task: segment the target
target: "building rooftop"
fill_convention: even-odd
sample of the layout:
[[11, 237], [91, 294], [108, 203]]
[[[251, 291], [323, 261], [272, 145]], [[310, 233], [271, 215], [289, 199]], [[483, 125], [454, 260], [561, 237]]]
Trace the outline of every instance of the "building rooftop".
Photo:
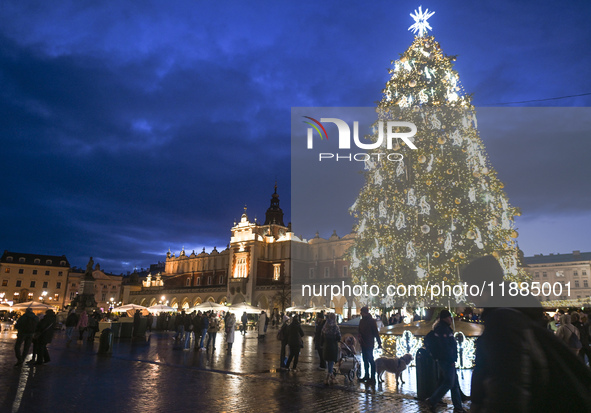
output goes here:
[[60, 256], [37, 254], [33, 254], [16, 252], [12, 252], [5, 250], [0, 260], [1, 263], [35, 265], [62, 267], [71, 267], [65, 255]]
[[587, 261], [591, 261], [591, 252], [586, 252], [582, 253], [579, 251], [573, 251], [572, 253], [556, 254], [547, 254], [549, 255], [538, 254], [528, 257], [524, 257], [524, 261], [526, 265], [537, 264], [546, 264], [557, 263], [570, 262]]

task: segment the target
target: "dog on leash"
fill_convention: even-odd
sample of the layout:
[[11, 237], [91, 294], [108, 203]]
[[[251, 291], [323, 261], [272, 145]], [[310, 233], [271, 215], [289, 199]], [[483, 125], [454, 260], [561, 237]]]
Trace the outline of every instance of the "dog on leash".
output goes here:
[[392, 358], [382, 357], [376, 359], [376, 367], [378, 379], [379, 382], [383, 382], [383, 375], [385, 371], [395, 374], [396, 378], [396, 383], [398, 386], [398, 382], [405, 383], [402, 379], [402, 373], [407, 367], [413, 359], [412, 355], [406, 354], [400, 358], [396, 357]]

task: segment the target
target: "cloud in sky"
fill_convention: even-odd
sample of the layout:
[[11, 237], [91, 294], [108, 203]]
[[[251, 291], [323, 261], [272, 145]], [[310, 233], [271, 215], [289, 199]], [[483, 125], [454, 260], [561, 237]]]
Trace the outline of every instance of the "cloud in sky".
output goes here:
[[[59, 3], [7, 2], [0, 9], [0, 135], [5, 198], [0, 205], [0, 248], [29, 252], [66, 254], [73, 265], [84, 266], [88, 256], [98, 257], [106, 271], [124, 272], [162, 260], [167, 249], [226, 247], [230, 227], [247, 203], [249, 215], [263, 219], [276, 179], [287, 220], [290, 216], [290, 109], [297, 106], [372, 106], [380, 97], [390, 63], [412, 42], [409, 13], [419, 6], [411, 2], [396, 3], [381, 1], [344, 7], [341, 2], [249, 2], [199, 3], [184, 1], [168, 4], [153, 2], [84, 3], [68, 1]], [[476, 106], [591, 92], [591, 80], [586, 74], [590, 61], [586, 51], [591, 35], [585, 28], [591, 5], [584, 1], [562, 4], [456, 1], [445, 4], [422, 4], [437, 12], [431, 20], [435, 35], [446, 53], [459, 55], [456, 68], [468, 93], [473, 93]], [[540, 216], [589, 213], [581, 176], [589, 175], [581, 140], [588, 128], [557, 143], [553, 136], [530, 136], [512, 130], [486, 142], [495, 167], [507, 182], [512, 203], [524, 209], [524, 221]], [[538, 105], [590, 106], [590, 97], [544, 102]], [[582, 238], [580, 249], [591, 249]], [[552, 252], [562, 247], [548, 244]]]

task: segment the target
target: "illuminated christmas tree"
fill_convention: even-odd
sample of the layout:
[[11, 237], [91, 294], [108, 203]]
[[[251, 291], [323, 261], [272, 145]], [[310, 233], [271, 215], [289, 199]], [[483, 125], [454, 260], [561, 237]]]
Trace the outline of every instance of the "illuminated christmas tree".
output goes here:
[[[513, 219], [520, 211], [511, 206], [495, 171], [491, 165], [478, 133], [476, 115], [469, 96], [464, 93], [452, 64], [456, 57], [444, 55], [434, 37], [425, 35], [429, 27], [427, 20], [433, 13], [424, 12], [420, 11], [412, 16], [416, 22], [410, 29], [417, 33], [412, 44], [393, 64], [382, 98], [377, 107], [378, 118], [368, 139], [376, 141], [379, 135], [378, 122], [397, 121], [413, 122], [418, 128], [413, 142], [417, 149], [413, 151], [400, 139], [389, 152], [384, 146], [367, 152], [372, 155], [365, 165], [366, 183], [350, 211], [357, 219], [355, 244], [349, 252], [353, 282], [379, 285], [383, 288], [389, 285], [424, 285], [444, 281], [452, 285], [459, 282], [459, 268], [473, 259], [488, 254], [493, 254], [502, 265], [509, 280], [523, 280], [526, 274], [519, 268], [519, 253]], [[400, 152], [404, 158], [398, 162], [389, 161], [382, 155], [378, 161], [377, 153]], [[419, 298], [403, 301], [416, 304], [427, 301]], [[393, 299], [384, 298], [382, 303], [387, 306], [394, 305]]]

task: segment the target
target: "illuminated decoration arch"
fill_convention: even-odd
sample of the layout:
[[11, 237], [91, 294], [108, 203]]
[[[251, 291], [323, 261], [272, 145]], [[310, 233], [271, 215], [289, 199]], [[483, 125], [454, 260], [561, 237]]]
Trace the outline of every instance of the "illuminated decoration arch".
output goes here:
[[149, 307], [150, 306], [152, 306], [157, 304], [157, 302], [155, 298], [152, 298], [150, 301]]
[[222, 296], [218, 301], [219, 304], [221, 304], [225, 305], [227, 302], [228, 301], [226, 296]]
[[188, 309], [190, 307], [189, 298], [185, 296], [181, 302], [180, 308], [183, 309]]
[[213, 303], [215, 303], [216, 302], [214, 298], [215, 297], [210, 296], [205, 300]]
[[171, 300], [170, 306], [173, 308], [177, 309], [179, 308], [178, 299], [175, 297], [174, 296]]
[[196, 306], [202, 303], [202, 301], [201, 297], [197, 297], [194, 299], [193, 306]]

